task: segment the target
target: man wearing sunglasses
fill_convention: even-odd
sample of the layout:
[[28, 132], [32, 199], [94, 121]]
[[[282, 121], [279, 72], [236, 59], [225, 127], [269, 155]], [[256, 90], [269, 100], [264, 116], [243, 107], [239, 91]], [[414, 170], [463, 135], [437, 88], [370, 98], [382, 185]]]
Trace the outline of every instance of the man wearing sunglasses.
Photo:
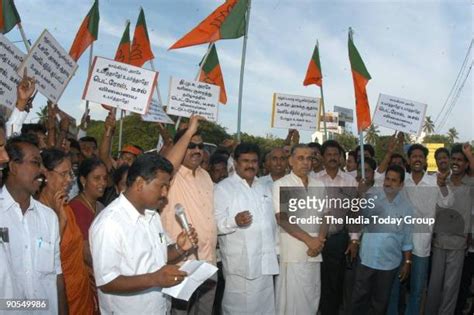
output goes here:
[[[213, 192], [214, 186], [210, 175], [200, 166], [203, 159], [204, 142], [198, 131], [199, 120], [204, 119], [199, 116], [191, 116], [187, 129], [179, 130], [174, 139], [174, 146], [166, 156], [172, 163], [175, 171], [168, 195], [168, 204], [161, 215], [163, 226], [174, 241], [183, 229], [175, 217], [175, 206], [178, 202], [183, 205], [188, 222], [194, 227], [199, 237], [197, 250], [189, 259], [200, 259], [216, 265], [217, 226], [214, 217], [214, 197]], [[215, 295], [217, 277], [214, 275], [195, 291], [190, 303], [179, 300], [174, 300], [172, 314], [211, 314]]]

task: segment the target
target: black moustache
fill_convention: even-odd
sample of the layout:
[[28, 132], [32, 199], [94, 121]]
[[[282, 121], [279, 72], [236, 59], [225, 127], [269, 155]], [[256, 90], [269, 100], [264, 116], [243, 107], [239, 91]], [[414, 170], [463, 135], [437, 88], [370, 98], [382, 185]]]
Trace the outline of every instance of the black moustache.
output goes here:
[[248, 168], [246, 169], [244, 170], [246, 171], [250, 171], [248, 170], [255, 171], [255, 169], [253, 168]]

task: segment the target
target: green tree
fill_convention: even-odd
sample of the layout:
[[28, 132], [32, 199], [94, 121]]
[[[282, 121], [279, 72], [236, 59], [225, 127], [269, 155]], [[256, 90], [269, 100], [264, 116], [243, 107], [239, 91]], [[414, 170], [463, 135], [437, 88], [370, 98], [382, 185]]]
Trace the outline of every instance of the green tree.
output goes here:
[[353, 134], [346, 132], [344, 132], [344, 133], [336, 135], [335, 139], [343, 148], [346, 152], [348, 152], [355, 149], [358, 144], [358, 140], [357, 139]]
[[459, 134], [455, 128], [454, 127], [449, 129], [447, 135], [450, 142], [452, 144], [454, 143], [455, 139], [458, 139]]
[[435, 128], [434, 122], [432, 121], [431, 116], [426, 116], [425, 119], [423, 127], [423, 133], [424, 131], [426, 135], [430, 135], [434, 132]]
[[430, 135], [424, 136], [423, 143], [444, 143], [446, 147], [452, 146], [451, 145], [450, 139], [445, 135], [434, 134]]
[[379, 132], [378, 127], [373, 124], [371, 124], [371, 125], [367, 131], [365, 138], [366, 143], [368, 143], [374, 145], [376, 144], [379, 137]]
[[38, 123], [45, 125], [44, 124], [46, 123], [48, 116], [48, 107], [49, 106], [45, 105], [44, 106], [40, 108], [38, 112], [36, 112], [36, 116], [37, 116], [39, 120]]

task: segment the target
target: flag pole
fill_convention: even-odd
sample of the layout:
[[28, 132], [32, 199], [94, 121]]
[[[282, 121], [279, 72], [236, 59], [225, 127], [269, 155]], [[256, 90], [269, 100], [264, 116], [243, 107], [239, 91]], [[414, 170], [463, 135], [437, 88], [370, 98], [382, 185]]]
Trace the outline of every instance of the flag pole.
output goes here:
[[123, 126], [123, 122], [124, 110], [121, 110], [120, 116], [119, 133], [118, 147], [118, 151], [120, 151], [122, 147], [122, 140]]
[[241, 122], [242, 102], [243, 88], [244, 74], [246, 51], [248, 35], [250, 15], [251, 4], [251, 0], [249, 0], [248, 3], [248, 7], [247, 11], [245, 31], [243, 43], [242, 54], [241, 68], [240, 75], [239, 89], [238, 108], [237, 131], [237, 140], [240, 141], [241, 131]]
[[363, 131], [362, 129], [359, 133], [360, 151], [361, 159], [360, 157], [361, 165], [361, 178], [365, 180], [366, 179], [365, 174], [365, 163], [364, 146], [364, 142]]
[[[88, 78], [91, 74], [92, 68], [93, 50], [93, 41], [91, 44], [89, 56], [89, 60], [88, 73]], [[89, 102], [90, 101], [86, 100], [86, 112], [89, 108]]]
[[[199, 68], [195, 78], [195, 81], [198, 81], [202, 70], [202, 68], [205, 63], [206, 62], [211, 50], [212, 45], [214, 45], [214, 42], [211, 42], [209, 45], [205, 55], [202, 60], [199, 66]], [[183, 117], [179, 116], [176, 122], [175, 126], [175, 130], [178, 130], [178, 128], [182, 118]]]
[[23, 41], [26, 49], [28, 53], [30, 50], [30, 44], [26, 37], [24, 30], [21, 24], [21, 22], [20, 21], [17, 25], [18, 27]]

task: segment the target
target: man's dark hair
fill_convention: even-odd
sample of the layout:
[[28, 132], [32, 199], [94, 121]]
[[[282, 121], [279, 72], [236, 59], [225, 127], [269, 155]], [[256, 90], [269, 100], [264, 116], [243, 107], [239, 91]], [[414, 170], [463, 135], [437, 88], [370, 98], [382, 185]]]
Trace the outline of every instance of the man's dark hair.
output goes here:
[[[189, 129], [185, 128], [187, 129], [182, 129], [178, 131], [175, 135], [173, 139], [173, 143], [176, 144], [179, 140], [186, 132]], [[201, 135], [199, 130], [195, 133], [194, 132], [193, 137], [196, 136]]]
[[228, 157], [224, 155], [218, 154], [214, 154], [210, 157], [209, 161], [209, 165], [210, 167], [218, 164], [222, 163], [226, 165], [227, 165], [228, 161]]
[[122, 165], [116, 169], [115, 170], [112, 175], [112, 178], [114, 185], [118, 185], [122, 178], [125, 173], [127, 173], [130, 167], [128, 164], [124, 164]]
[[425, 158], [428, 156], [429, 152], [429, 150], [424, 146], [420, 144], [416, 143], [416, 144], [411, 145], [408, 150], [407, 154], [408, 158], [410, 158], [414, 150], [421, 150]]
[[321, 144], [320, 144], [317, 142], [311, 142], [306, 145], [310, 148], [316, 148], [320, 153], [321, 155], [322, 153], [322, 148]]
[[67, 158], [68, 158], [68, 155], [62, 150], [54, 148], [49, 148], [51, 149], [46, 149], [41, 152], [41, 155], [44, 167], [48, 170], [51, 171], [55, 168]]
[[76, 150], [80, 151], [80, 147], [79, 143], [76, 139], [70, 138], [66, 139], [70, 142], [70, 147], [73, 148], [78, 149]]
[[444, 147], [443, 147], [436, 149], [436, 150], [434, 154], [436, 161], [438, 158], [439, 154], [444, 153], [448, 156], [449, 159], [450, 157], [450, 153], [448, 149]]
[[106, 167], [103, 161], [96, 157], [91, 157], [93, 158], [88, 158], [81, 162], [79, 166], [78, 171], [77, 181], [80, 192], [82, 192], [84, 188], [81, 183], [80, 178], [83, 177], [85, 178], [93, 171], [98, 167], [102, 166]]
[[255, 144], [251, 143], [241, 143], [235, 148], [234, 153], [234, 160], [238, 160], [241, 154], [252, 153], [256, 153], [259, 161], [260, 161], [260, 154], [261, 154], [259, 146]]
[[467, 163], [468, 159], [464, 152], [463, 151], [463, 145], [461, 144], [454, 144], [451, 148], [451, 152], [450, 156], [451, 156], [456, 153], [461, 153], [463, 156], [465, 161], [466, 161]]
[[[369, 144], [364, 144], [363, 148], [364, 150], [369, 152], [371, 158], [374, 158], [375, 154], [375, 150], [373, 146]], [[355, 150], [356, 154], [356, 158], [358, 156], [360, 156], [360, 145], [358, 145]]]
[[401, 166], [397, 165], [390, 165], [387, 169], [385, 173], [385, 175], [390, 171], [392, 171], [398, 173], [400, 177], [400, 180], [403, 184], [405, 177], [405, 171]]
[[8, 155], [11, 161], [22, 162], [24, 157], [24, 154], [19, 144], [28, 144], [33, 146], [38, 147], [38, 143], [37, 139], [34, 135], [30, 134], [21, 134], [12, 137], [7, 140], [6, 149]]
[[5, 132], [6, 130], [5, 120], [2, 114], [0, 114], [0, 129], [3, 129]]
[[390, 158], [390, 160], [389, 164], [391, 164], [393, 159], [399, 158], [402, 159], [403, 163], [405, 166], [406, 168], [407, 164], [407, 161], [404, 156], [398, 153], [393, 153]]
[[[21, 144], [26, 144], [34, 146], [38, 148], [38, 142], [37, 137], [32, 134], [21, 134], [10, 137], [7, 141], [6, 146], [6, 150], [11, 162], [12, 161], [19, 162], [23, 162], [24, 157], [24, 153], [21, 147]], [[3, 169], [3, 176], [2, 180], [4, 184], [7, 179], [9, 171], [8, 166]]]
[[[377, 164], [375, 160], [369, 157], [368, 157], [364, 159], [364, 162], [368, 164], [373, 171], [375, 171], [377, 167]], [[357, 167], [358, 169], [361, 167], [361, 163], [360, 159], [357, 163]], [[352, 150], [351, 152], [353, 152]]]
[[167, 173], [171, 175], [173, 172], [173, 166], [170, 161], [163, 157], [154, 153], [147, 153], [137, 157], [137, 158], [130, 167], [128, 171], [127, 180], [127, 187], [131, 187], [138, 177], [142, 177], [146, 182], [148, 182], [156, 178], [157, 171], [162, 171]]
[[348, 157], [351, 156], [353, 157], [355, 161], [359, 160], [357, 159], [357, 155], [356, 151], [352, 150], [354, 151], [349, 151], [348, 153]]
[[23, 124], [21, 130], [21, 132], [22, 134], [37, 133], [39, 132], [45, 134], [47, 133], [47, 129], [43, 126], [43, 124], [36, 123], [32, 123], [30, 124]]
[[293, 146], [292, 146], [290, 151], [290, 155], [293, 155], [297, 149], [306, 149], [310, 148], [309, 145], [305, 144], [297, 144]]
[[97, 141], [95, 137], [90, 136], [86, 136], [81, 138], [80, 137], [79, 142], [93, 142], [97, 148]]
[[340, 150], [342, 149], [339, 143], [335, 140], [328, 140], [324, 142], [322, 146], [322, 155], [324, 155], [324, 154], [328, 148], [334, 148], [338, 149], [339, 153], [343, 152]]
[[214, 151], [213, 155], [222, 155], [227, 156], [228, 159], [230, 156], [230, 154], [228, 150], [222, 147], [217, 147], [219, 148], [215, 151]]

